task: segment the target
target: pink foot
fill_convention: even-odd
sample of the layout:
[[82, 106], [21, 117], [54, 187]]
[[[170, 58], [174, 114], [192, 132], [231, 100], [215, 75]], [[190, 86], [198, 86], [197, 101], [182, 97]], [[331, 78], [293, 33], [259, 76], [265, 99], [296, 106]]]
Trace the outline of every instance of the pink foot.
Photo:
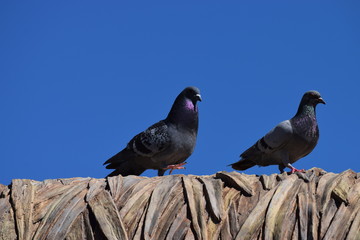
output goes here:
[[183, 163], [171, 165], [169, 165], [165, 168], [163, 168], [163, 170], [167, 170], [170, 169], [169, 175], [171, 174], [174, 169], [184, 169], [186, 168], [182, 166], [186, 164], [186, 162], [183, 162]]
[[292, 174], [296, 172], [305, 172], [305, 169], [301, 169], [301, 170], [295, 168], [291, 168], [291, 171], [287, 173]]

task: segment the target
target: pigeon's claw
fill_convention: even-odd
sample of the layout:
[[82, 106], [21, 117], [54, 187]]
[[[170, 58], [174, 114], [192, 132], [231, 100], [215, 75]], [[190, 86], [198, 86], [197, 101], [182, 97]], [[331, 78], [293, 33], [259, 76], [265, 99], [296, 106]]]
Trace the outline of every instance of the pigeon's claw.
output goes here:
[[171, 165], [169, 165], [165, 168], [163, 168], [163, 170], [167, 170], [170, 169], [169, 175], [170, 174], [171, 174], [173, 170], [178, 169], [184, 169], [186, 168], [182, 166], [186, 164], [186, 162], [183, 162], [183, 163]]
[[305, 169], [302, 169], [300, 170], [293, 167], [292, 167], [290, 172], [287, 173], [292, 174], [296, 172], [305, 172]]
[[294, 167], [289, 163], [285, 166], [291, 169], [291, 171], [287, 173], [292, 174], [296, 172], [305, 172], [305, 169], [300, 170], [295, 168], [296, 167]]

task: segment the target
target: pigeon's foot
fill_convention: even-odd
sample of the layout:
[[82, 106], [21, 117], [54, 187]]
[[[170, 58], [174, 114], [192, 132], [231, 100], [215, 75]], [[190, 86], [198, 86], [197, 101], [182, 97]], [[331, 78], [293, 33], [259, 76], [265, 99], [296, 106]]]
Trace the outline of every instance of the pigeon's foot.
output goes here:
[[[289, 163], [285, 166], [291, 169], [291, 171], [287, 173], [292, 174], [296, 172], [305, 172], [305, 169], [300, 170], [295, 168], [296, 167], [294, 167]], [[279, 168], [281, 171], [280, 167]]]
[[293, 167], [292, 167], [290, 172], [287, 173], [292, 174], [296, 172], [305, 172], [305, 169], [302, 169], [300, 170]]
[[169, 174], [171, 174], [174, 169], [184, 169], [186, 168], [182, 166], [186, 164], [186, 162], [183, 162], [183, 163], [171, 165], [169, 165], [165, 168], [162, 169], [165, 170], [171, 169], [170, 170]]

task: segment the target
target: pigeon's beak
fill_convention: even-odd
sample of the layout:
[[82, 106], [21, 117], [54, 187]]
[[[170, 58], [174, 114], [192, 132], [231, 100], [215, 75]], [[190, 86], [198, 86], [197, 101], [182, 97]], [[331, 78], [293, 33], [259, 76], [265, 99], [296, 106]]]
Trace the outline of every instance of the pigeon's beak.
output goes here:
[[324, 99], [320, 97], [319, 99], [318, 97], [318, 102], [324, 104], [325, 104], [327, 103], [323, 100]]
[[195, 95], [197, 100], [200, 101], [202, 101], [201, 95], [199, 94], [197, 94]]

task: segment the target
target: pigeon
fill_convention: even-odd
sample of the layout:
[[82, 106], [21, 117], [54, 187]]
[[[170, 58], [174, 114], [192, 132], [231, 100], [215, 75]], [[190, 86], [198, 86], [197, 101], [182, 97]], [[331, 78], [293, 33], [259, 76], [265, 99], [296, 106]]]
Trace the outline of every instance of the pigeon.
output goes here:
[[185, 160], [191, 155], [194, 150], [196, 142], [198, 129], [198, 109], [197, 102], [202, 100], [198, 87], [186, 87], [176, 98], [168, 115], [165, 119], [158, 122], [148, 128], [131, 139], [124, 149], [109, 159], [105, 163], [107, 169], [116, 169], [107, 176], [115, 176], [121, 174], [122, 176], [133, 175], [139, 175], [148, 169], [153, 169], [158, 170], [158, 176], [163, 176], [166, 170], [170, 169], [170, 174], [175, 169], [184, 169]]
[[316, 115], [316, 107], [318, 103], [326, 104], [319, 92], [313, 90], [305, 93], [302, 98], [297, 112], [295, 116], [289, 120], [284, 121], [280, 123], [271, 130], [263, 137], [252, 146], [241, 154], [238, 162], [231, 164], [232, 168], [239, 170], [245, 170], [256, 165], [263, 166], [278, 165], [281, 173], [284, 172], [285, 166], [291, 169], [290, 173], [299, 172], [304, 172], [304, 170], [299, 170], [293, 167], [292, 164], [301, 158], [309, 154], [316, 147], [319, 137], [319, 130]]

